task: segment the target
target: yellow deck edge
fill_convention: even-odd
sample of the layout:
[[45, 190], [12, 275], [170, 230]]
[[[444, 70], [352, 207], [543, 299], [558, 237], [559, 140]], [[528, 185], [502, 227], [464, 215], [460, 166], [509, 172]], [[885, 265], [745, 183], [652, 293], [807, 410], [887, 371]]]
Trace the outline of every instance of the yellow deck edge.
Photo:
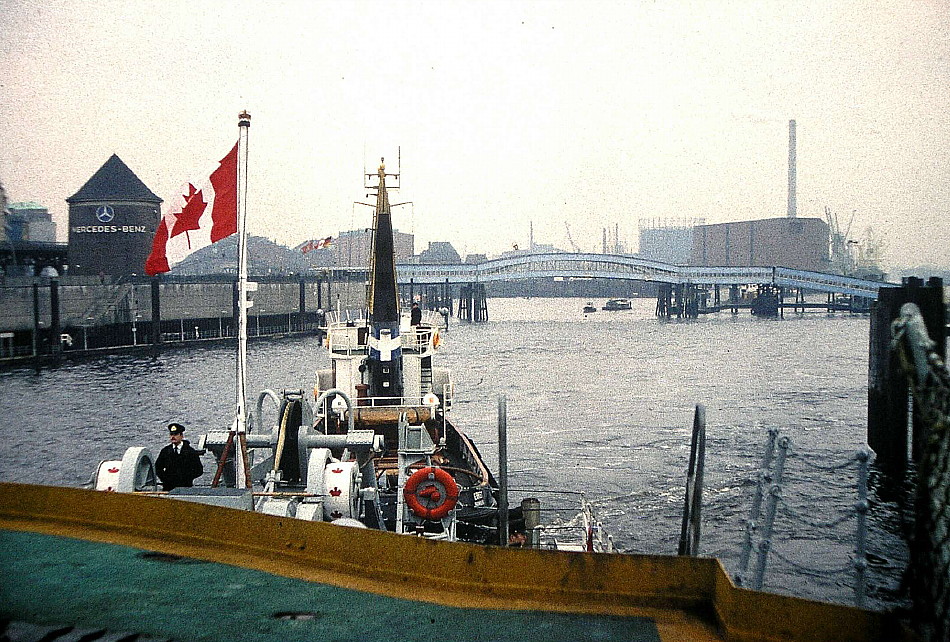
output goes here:
[[737, 588], [717, 559], [688, 557], [523, 550], [433, 541], [410, 536], [282, 518], [164, 498], [100, 492], [73, 488], [0, 483], [0, 528], [49, 534], [171, 553], [393, 597], [467, 608], [522, 609], [654, 618], [662, 635], [695, 631], [693, 639], [770, 640], [894, 640], [903, 638], [901, 624], [888, 614]]

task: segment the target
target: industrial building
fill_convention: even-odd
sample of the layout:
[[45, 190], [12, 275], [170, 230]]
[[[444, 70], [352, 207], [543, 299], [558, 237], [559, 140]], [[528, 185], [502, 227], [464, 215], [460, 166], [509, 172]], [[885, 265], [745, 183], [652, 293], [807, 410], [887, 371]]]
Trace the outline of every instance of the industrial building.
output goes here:
[[677, 265], [687, 265], [691, 261], [694, 226], [705, 224], [705, 219], [639, 219], [639, 255], [644, 258]]
[[778, 266], [796, 269], [826, 272], [830, 270], [829, 241], [829, 226], [820, 218], [775, 218], [696, 226], [693, 230], [692, 248], [690, 265], [739, 267], [752, 266]]
[[14, 243], [25, 241], [52, 243], [56, 242], [56, 224], [52, 220], [48, 208], [34, 202], [22, 202], [18, 203], [9, 203], [8, 208], [9, 215], [6, 220], [8, 240]]
[[[307, 256], [313, 266], [351, 267], [366, 268], [370, 263], [372, 232], [368, 229], [360, 229], [340, 233], [337, 238], [332, 239], [329, 248], [309, 252]], [[395, 258], [397, 263], [409, 262], [414, 253], [414, 235], [393, 230]]]
[[162, 200], [147, 187], [117, 155], [113, 154], [93, 176], [72, 196], [66, 199], [69, 206], [69, 275], [127, 276], [144, 273], [144, 262], [150, 253], [154, 235], [161, 216], [160, 207]]

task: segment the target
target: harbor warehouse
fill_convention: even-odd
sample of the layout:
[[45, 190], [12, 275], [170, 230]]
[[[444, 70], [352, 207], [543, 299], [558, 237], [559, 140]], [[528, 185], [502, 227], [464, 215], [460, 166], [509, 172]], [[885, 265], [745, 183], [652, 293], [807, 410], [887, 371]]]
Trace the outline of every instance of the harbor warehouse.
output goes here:
[[149, 254], [156, 227], [160, 217], [161, 200], [132, 172], [118, 156], [113, 154], [76, 194], [66, 199], [69, 206], [69, 275], [91, 275], [126, 276], [142, 273], [145, 260]]
[[693, 232], [691, 265], [736, 267], [755, 266], [777, 266], [804, 270], [830, 272], [829, 247], [829, 226], [818, 218], [777, 218], [695, 226]]

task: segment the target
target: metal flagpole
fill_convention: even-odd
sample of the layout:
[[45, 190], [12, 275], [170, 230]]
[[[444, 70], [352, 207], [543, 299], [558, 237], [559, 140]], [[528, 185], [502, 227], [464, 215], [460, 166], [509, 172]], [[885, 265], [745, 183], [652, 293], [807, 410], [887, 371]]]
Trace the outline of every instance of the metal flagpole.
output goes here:
[[247, 299], [248, 292], [256, 290], [256, 283], [248, 284], [247, 263], [246, 207], [248, 138], [251, 116], [244, 110], [239, 116], [238, 167], [237, 178], [238, 258], [238, 336], [236, 382], [236, 407], [234, 431], [237, 438], [235, 442], [235, 487], [251, 488], [251, 482], [248, 466], [246, 442], [247, 420], [246, 395], [247, 319], [247, 311], [254, 303]]

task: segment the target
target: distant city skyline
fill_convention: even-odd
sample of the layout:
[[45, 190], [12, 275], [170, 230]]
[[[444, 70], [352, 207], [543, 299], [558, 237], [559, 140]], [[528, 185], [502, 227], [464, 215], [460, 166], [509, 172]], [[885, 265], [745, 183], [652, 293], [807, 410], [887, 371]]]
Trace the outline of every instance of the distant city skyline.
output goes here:
[[11, 202], [36, 201], [49, 209], [65, 240], [67, 199], [115, 152], [167, 205], [184, 181], [203, 176], [237, 139], [237, 114], [245, 108], [252, 114], [248, 195], [249, 231], [288, 246], [370, 225], [360, 173], [374, 171], [382, 155], [393, 172], [401, 149], [402, 186], [391, 199], [412, 204], [394, 209], [394, 226], [415, 235], [419, 248], [431, 241], [450, 241], [462, 256], [477, 252], [494, 255], [528, 245], [533, 221], [535, 243], [599, 252], [605, 227], [635, 249], [640, 218], [702, 218], [711, 223], [781, 217], [787, 212], [788, 120], [797, 120], [798, 217], [823, 218], [828, 206], [859, 240], [868, 226], [885, 241], [884, 266], [950, 265], [950, 94], [946, 73], [950, 52], [950, 22], [940, 2], [553, 2], [229, 2], [169, 0], [0, 0], [5, 32], [0, 47], [0, 179]]

